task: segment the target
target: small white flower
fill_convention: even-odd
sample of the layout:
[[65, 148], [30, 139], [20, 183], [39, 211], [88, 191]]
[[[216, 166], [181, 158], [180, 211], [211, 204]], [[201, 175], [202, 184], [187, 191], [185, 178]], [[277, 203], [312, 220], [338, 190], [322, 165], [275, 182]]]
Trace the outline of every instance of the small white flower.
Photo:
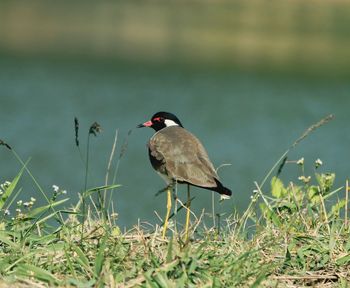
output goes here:
[[319, 158], [315, 161], [315, 166], [316, 168], [320, 167], [323, 163]]
[[21, 206], [23, 202], [24, 201], [20, 200], [18, 202], [17, 200], [17, 205], [20, 206]]
[[297, 162], [298, 165], [304, 165], [304, 157], [300, 158]]
[[37, 200], [33, 197], [31, 197], [30, 200], [31, 202], [35, 202]]
[[118, 213], [112, 213], [111, 216], [111, 218], [117, 218], [118, 217]]
[[67, 191], [66, 190], [62, 190], [61, 194], [62, 193], [63, 194], [67, 194]]
[[11, 182], [7, 181], [6, 181], [2, 184], [0, 184], [0, 188], [3, 190], [5, 190], [10, 186]]
[[24, 202], [23, 205], [25, 207], [29, 207], [30, 206], [30, 202]]
[[59, 187], [56, 185], [52, 185], [52, 187], [55, 193], [56, 191], [56, 194], [59, 190]]
[[10, 212], [7, 208], [4, 212], [5, 215], [10, 215]]
[[257, 194], [259, 192], [258, 189], [254, 189], [253, 192], [253, 194]]
[[306, 184], [310, 182], [311, 178], [311, 176], [306, 177], [304, 176], [299, 176], [298, 179], [302, 181]]
[[[251, 201], [254, 203], [256, 202], [258, 197], [251, 195], [253, 196], [250, 196]], [[258, 194], [258, 196], [259, 196], [259, 195]]]
[[17, 208], [16, 211], [17, 213], [21, 213], [21, 209]]

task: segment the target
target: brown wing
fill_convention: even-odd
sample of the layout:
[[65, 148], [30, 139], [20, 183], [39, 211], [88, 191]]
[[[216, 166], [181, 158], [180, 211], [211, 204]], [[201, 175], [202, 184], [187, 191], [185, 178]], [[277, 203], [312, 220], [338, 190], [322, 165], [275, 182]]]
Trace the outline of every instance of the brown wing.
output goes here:
[[205, 187], [216, 187], [218, 176], [211, 162], [210, 161], [206, 151], [200, 141], [192, 134], [183, 128], [176, 126], [172, 126], [163, 129], [156, 133], [150, 140], [149, 144], [150, 156], [155, 158], [160, 165], [158, 171], [166, 174], [170, 177], [180, 182], [187, 182], [194, 185]]

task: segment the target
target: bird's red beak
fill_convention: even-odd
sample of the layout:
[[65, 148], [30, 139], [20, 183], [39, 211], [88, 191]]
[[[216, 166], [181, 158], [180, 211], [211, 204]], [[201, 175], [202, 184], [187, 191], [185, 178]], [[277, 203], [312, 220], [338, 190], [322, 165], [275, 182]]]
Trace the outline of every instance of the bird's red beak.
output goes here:
[[152, 121], [148, 121], [142, 124], [140, 124], [136, 127], [138, 128], [147, 127], [151, 127], [153, 125]]

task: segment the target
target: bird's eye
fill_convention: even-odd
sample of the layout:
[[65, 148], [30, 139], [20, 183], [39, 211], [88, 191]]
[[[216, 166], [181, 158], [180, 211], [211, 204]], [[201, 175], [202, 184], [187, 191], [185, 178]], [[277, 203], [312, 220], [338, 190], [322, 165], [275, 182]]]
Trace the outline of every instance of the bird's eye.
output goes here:
[[152, 120], [155, 122], [160, 122], [164, 119], [161, 117], [157, 117]]

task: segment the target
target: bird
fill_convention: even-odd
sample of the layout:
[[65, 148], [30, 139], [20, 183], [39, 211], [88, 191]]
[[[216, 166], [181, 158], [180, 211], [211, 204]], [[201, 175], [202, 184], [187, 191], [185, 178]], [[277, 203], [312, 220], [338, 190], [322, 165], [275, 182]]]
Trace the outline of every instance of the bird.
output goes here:
[[153, 128], [155, 132], [148, 142], [148, 152], [150, 161], [152, 166], [165, 181], [167, 184], [167, 210], [163, 227], [163, 238], [165, 238], [171, 207], [171, 188], [175, 183], [186, 184], [188, 185], [187, 193], [188, 199], [186, 207], [187, 208], [185, 229], [185, 240], [188, 241], [188, 231], [190, 216], [190, 186], [194, 186], [214, 191], [220, 194], [225, 198], [229, 198], [232, 194], [231, 190], [223, 185], [220, 181], [217, 173], [203, 145], [197, 137], [184, 128], [180, 120], [173, 113], [161, 111], [154, 114], [149, 121], [139, 124], [137, 128], [148, 127]]

